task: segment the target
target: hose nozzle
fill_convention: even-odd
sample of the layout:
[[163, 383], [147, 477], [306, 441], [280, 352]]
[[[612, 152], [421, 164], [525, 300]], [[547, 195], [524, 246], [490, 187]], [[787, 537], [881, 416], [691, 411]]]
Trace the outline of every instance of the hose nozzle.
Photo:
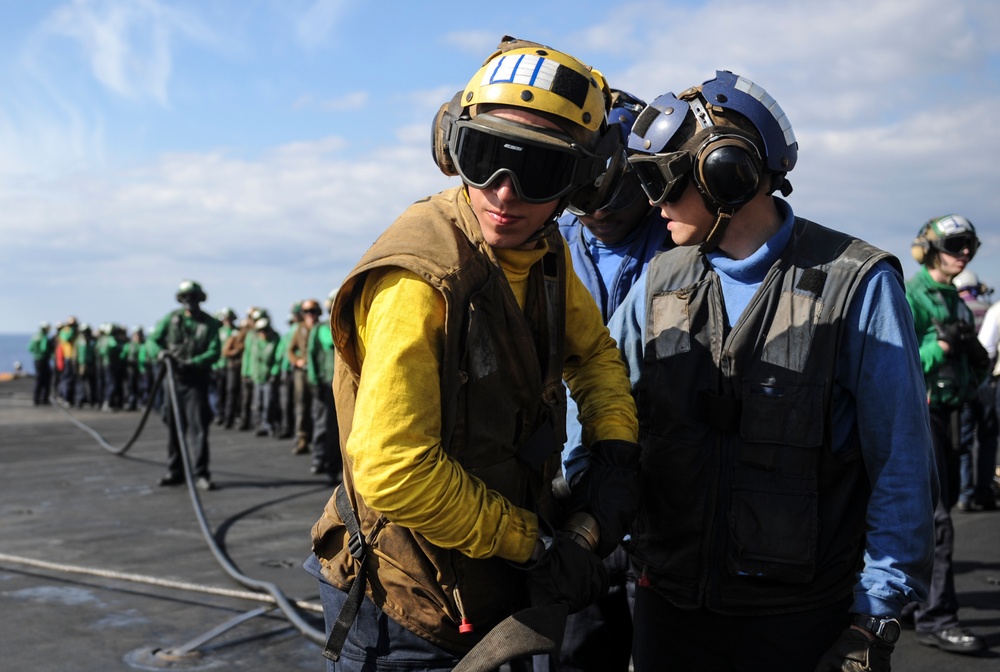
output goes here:
[[591, 515], [581, 510], [570, 515], [562, 527], [563, 531], [570, 533], [576, 543], [592, 551], [597, 547], [600, 536], [600, 529], [597, 520]]

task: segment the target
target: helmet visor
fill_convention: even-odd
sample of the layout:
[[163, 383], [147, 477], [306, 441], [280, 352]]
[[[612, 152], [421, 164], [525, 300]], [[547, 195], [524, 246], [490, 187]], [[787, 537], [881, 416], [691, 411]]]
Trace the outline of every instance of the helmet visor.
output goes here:
[[959, 235], [948, 236], [934, 241], [935, 246], [940, 250], [952, 256], [962, 256], [967, 249], [970, 260], [975, 254], [978, 249], [979, 243], [978, 237], [974, 235], [963, 234]]
[[651, 202], [656, 205], [666, 202], [674, 203], [679, 199], [687, 185], [688, 179], [694, 165], [690, 155], [686, 150], [668, 153], [654, 154], [636, 154], [629, 156], [629, 162], [638, 177], [643, 189]]
[[558, 135], [547, 133], [541, 130], [524, 130], [525, 126], [494, 118], [485, 123], [482, 115], [473, 120], [461, 119], [455, 122], [449, 144], [454, 163], [464, 182], [475, 188], [485, 188], [503, 174], [509, 176], [520, 199], [528, 203], [544, 203], [553, 201], [569, 193], [592, 177], [604, 163], [580, 146]]

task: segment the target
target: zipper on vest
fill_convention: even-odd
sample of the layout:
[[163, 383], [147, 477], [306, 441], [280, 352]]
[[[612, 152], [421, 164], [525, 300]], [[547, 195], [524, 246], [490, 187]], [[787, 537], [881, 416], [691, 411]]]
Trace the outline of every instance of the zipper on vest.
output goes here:
[[465, 612], [459, 589], [456, 584], [456, 586], [453, 592], [455, 602], [458, 609], [461, 621], [459, 627], [459, 632], [462, 634], [466, 634], [474, 632], [474, 625], [467, 619]]

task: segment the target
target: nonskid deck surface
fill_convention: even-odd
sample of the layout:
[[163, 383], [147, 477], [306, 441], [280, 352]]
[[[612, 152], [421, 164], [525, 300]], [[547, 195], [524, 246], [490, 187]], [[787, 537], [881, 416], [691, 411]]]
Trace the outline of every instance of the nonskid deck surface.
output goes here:
[[[20, 379], [0, 384], [0, 670], [102, 672], [131, 669], [325, 671], [321, 647], [303, 635], [270, 603], [246, 599], [252, 592], [232, 579], [216, 560], [202, 536], [186, 487], [157, 487], [165, 465], [166, 428], [158, 416], [151, 416], [138, 440], [122, 458], [108, 452], [57, 408], [31, 405], [32, 380]], [[308, 455], [292, 455], [292, 442], [211, 426], [212, 474], [217, 490], [199, 493], [209, 526], [222, 549], [242, 574], [277, 585], [288, 599], [304, 605], [303, 616], [315, 629], [322, 630], [322, 616], [308, 609], [319, 602], [314, 579], [300, 567], [309, 552], [309, 532], [333, 488], [324, 478], [310, 475]], [[905, 630], [893, 658], [893, 668], [910, 672], [984, 671], [997, 669], [1000, 650], [1000, 512], [960, 513], [953, 513], [956, 535], [955, 571], [963, 624], [986, 638], [991, 649], [978, 658], [948, 654], [916, 644], [913, 632]], [[72, 414], [117, 448], [132, 436], [140, 414], [73, 409]], [[222, 634], [198, 643], [218, 627]]]
[[[256, 594], [230, 577], [215, 558], [201, 532], [187, 487], [158, 487], [166, 462], [166, 426], [154, 411], [138, 440], [123, 457], [110, 453], [54, 406], [33, 407], [30, 380], [0, 382], [0, 606], [4, 625], [0, 629], [0, 670], [56, 670], [101, 671], [125, 669], [326, 670], [320, 647], [301, 634], [273, 603], [250, 599]], [[324, 477], [309, 474], [309, 455], [292, 455], [292, 442], [212, 426], [210, 433], [211, 471], [217, 490], [199, 493], [208, 525], [222, 549], [242, 575], [277, 585], [289, 599], [304, 606], [300, 613], [313, 628], [323, 631], [322, 615], [309, 609], [319, 602], [316, 581], [300, 567], [310, 551], [310, 532], [333, 488]], [[140, 413], [71, 409], [73, 416], [98, 432], [111, 446], [120, 447], [133, 435]], [[262, 608], [267, 612], [238, 624], [185, 655], [169, 655], [230, 620]]]

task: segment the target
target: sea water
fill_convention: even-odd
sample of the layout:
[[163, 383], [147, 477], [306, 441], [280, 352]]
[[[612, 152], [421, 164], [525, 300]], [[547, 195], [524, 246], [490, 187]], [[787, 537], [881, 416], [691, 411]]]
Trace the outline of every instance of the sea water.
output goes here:
[[0, 373], [15, 373], [16, 361], [21, 363], [21, 372], [25, 374], [34, 374], [33, 358], [27, 348], [34, 334], [29, 333], [25, 334], [0, 334]]

